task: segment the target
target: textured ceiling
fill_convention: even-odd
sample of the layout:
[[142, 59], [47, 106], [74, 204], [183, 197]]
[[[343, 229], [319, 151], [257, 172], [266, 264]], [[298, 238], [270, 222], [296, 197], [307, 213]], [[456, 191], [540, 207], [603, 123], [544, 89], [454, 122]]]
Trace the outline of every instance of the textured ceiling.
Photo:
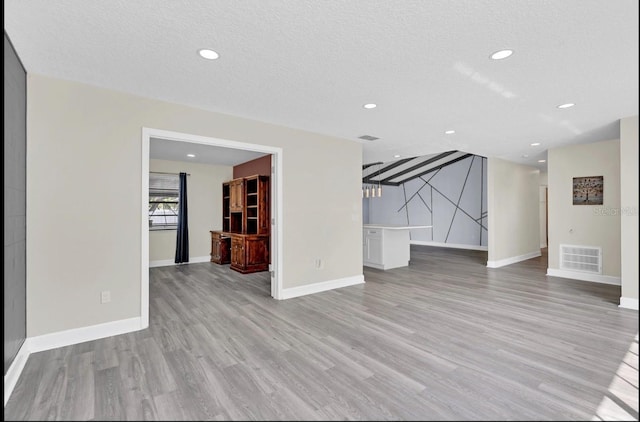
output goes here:
[[[267, 155], [263, 153], [201, 144], [185, 142], [177, 142], [170, 140], [151, 138], [149, 155], [151, 159], [155, 159], [190, 162], [213, 165], [234, 166]], [[195, 155], [193, 157], [186, 156], [187, 154]]]
[[[345, 138], [363, 144], [363, 162], [394, 161], [394, 154], [409, 157], [456, 150], [536, 165], [550, 147], [618, 138], [618, 118], [638, 114], [638, 0], [397, 0], [191, 0], [187, 2], [171, 0], [5, 0], [5, 28], [28, 72], [76, 81], [140, 95]], [[220, 54], [219, 60], [205, 61], [196, 54], [199, 48], [212, 48]], [[500, 61], [489, 60], [490, 53], [506, 48], [516, 51], [510, 58]], [[572, 101], [576, 107], [560, 110], [556, 105]], [[361, 106], [372, 101], [379, 107], [368, 111]], [[376, 141], [360, 141], [362, 134], [378, 137]], [[450, 129], [457, 131], [452, 136], [443, 133]]]

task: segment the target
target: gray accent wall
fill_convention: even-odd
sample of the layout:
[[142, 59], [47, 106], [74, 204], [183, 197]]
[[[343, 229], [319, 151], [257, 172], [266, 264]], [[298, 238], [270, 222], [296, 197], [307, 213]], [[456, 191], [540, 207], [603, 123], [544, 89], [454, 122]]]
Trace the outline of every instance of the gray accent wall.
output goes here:
[[4, 374], [6, 375], [26, 337], [26, 72], [5, 32], [4, 37]]
[[430, 243], [487, 247], [487, 159], [479, 156], [472, 156], [441, 169], [407, 182], [397, 187], [391, 186], [382, 186], [383, 194], [381, 198], [363, 198], [363, 222], [372, 224], [413, 225], [432, 225], [433, 229], [421, 229], [411, 230], [411, 241], [415, 243]]

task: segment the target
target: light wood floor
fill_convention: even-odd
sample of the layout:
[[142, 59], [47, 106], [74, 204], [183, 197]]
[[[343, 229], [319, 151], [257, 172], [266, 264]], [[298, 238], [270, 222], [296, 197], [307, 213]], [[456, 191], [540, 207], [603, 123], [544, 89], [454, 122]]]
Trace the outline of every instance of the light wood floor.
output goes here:
[[206, 263], [150, 269], [150, 329], [31, 355], [4, 412], [7, 420], [227, 420], [573, 420], [638, 419], [638, 312], [619, 308], [620, 287], [545, 276], [545, 256], [499, 269], [486, 269], [486, 253], [415, 246], [409, 267], [385, 271], [364, 268], [366, 284], [282, 301], [270, 299], [267, 273], [241, 275], [224, 266]]

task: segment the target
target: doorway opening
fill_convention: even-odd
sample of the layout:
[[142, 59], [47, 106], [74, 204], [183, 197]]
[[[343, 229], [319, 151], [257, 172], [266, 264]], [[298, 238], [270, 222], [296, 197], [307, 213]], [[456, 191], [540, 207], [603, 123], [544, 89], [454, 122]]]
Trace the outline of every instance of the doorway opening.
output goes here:
[[143, 128], [142, 135], [142, 160], [141, 179], [142, 183], [141, 206], [141, 315], [142, 329], [149, 326], [149, 216], [149, 182], [150, 146], [152, 138], [184, 144], [195, 144], [268, 154], [271, 154], [270, 214], [271, 218], [270, 253], [271, 262], [269, 266], [271, 285], [271, 296], [276, 299], [282, 299], [282, 268], [282, 241], [283, 235], [281, 222], [283, 213], [282, 182], [282, 148], [222, 139], [150, 128]]

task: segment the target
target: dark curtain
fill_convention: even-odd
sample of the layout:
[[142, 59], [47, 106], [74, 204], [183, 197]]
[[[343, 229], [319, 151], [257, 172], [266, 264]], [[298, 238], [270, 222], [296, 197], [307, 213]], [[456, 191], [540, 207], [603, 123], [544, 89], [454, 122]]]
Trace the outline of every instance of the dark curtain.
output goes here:
[[188, 224], [187, 197], [187, 174], [182, 172], [179, 175], [179, 202], [178, 206], [179, 210], [178, 214], [177, 235], [175, 261], [175, 263], [182, 263], [189, 262], [189, 247]]

